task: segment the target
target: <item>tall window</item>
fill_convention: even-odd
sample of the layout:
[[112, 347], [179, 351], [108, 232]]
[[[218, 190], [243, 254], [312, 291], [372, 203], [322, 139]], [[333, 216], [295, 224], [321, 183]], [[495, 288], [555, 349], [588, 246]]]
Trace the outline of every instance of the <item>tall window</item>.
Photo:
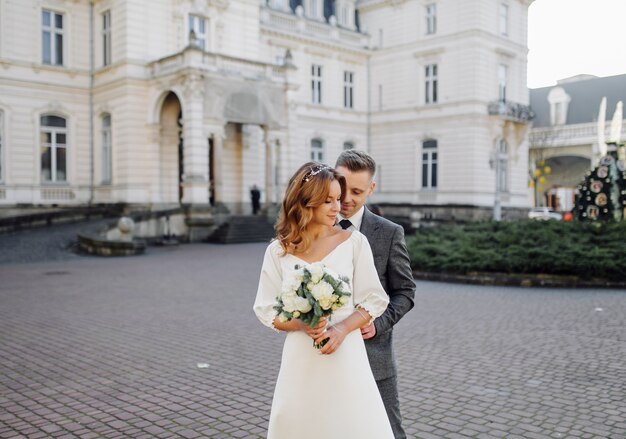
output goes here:
[[497, 179], [496, 183], [499, 191], [504, 192], [508, 191], [508, 149], [506, 141], [503, 139], [499, 139], [497, 145], [497, 158], [496, 179]]
[[568, 107], [571, 100], [571, 98], [562, 87], [553, 87], [548, 94], [548, 101], [550, 105], [550, 120], [552, 125], [561, 125], [566, 124], [567, 120]]
[[506, 102], [507, 75], [508, 77], [508, 67], [501, 63], [498, 67], [498, 98], [500, 102]]
[[508, 21], [509, 9], [508, 5], [504, 4], [500, 4], [499, 15], [499, 27], [500, 35], [505, 36], [507, 36], [509, 31], [508, 26]]
[[348, 142], [344, 142], [343, 146], [343, 150], [349, 150], [354, 149], [354, 143], [352, 142], [346, 141]]
[[55, 65], [63, 65], [63, 15], [44, 9], [42, 12], [42, 61], [44, 64]]
[[308, 16], [312, 18], [320, 18], [320, 7], [322, 4], [321, 2], [324, 0], [308, 0], [308, 4], [309, 8], [307, 12], [306, 10]]
[[426, 34], [436, 34], [436, 5], [437, 4], [434, 3], [426, 5]]
[[319, 139], [312, 139], [311, 142], [310, 156], [312, 161], [315, 161], [323, 163], [324, 159], [323, 142]]
[[344, 108], [353, 108], [354, 78], [354, 72], [344, 71]]
[[437, 140], [431, 139], [422, 142], [422, 188], [429, 189], [433, 189], [437, 187], [437, 161], [438, 151]]
[[[196, 38], [195, 42], [198, 47], [204, 50], [207, 48], [207, 32], [206, 19], [203, 17], [198, 15], [190, 14], [188, 23], [189, 29], [189, 33], [194, 32]], [[188, 42], [191, 43], [191, 41]]]
[[102, 15], [102, 36], [103, 58], [103, 65], [106, 66], [111, 64], [111, 11], [105, 11]]
[[41, 140], [40, 144], [41, 152], [41, 182], [63, 182], [67, 180], [67, 136], [66, 119], [57, 116], [45, 115], [40, 117], [41, 133]]
[[560, 122], [565, 120], [564, 107], [564, 103], [562, 102], [556, 102], [554, 105], [554, 120], [557, 121], [553, 124], [563, 124]]
[[105, 114], [102, 118], [102, 184], [110, 184], [112, 181], [112, 142], [111, 119], [110, 114]]
[[349, 25], [348, 16], [348, 9], [347, 5], [343, 4], [342, 4], [340, 8], [339, 21], [340, 25], [344, 26], [348, 26]]
[[432, 64], [425, 67], [425, 104], [437, 103], [437, 87], [438, 83], [437, 70], [437, 64]]
[[312, 99], [312, 103], [317, 104], [322, 104], [322, 66], [318, 65], [312, 65], [311, 71]]

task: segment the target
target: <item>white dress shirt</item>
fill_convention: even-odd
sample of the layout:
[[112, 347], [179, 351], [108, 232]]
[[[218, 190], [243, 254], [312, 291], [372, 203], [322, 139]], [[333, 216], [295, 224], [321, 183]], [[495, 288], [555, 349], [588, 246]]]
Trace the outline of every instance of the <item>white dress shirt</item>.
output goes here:
[[353, 224], [345, 230], [355, 231], [353, 230], [360, 231], [361, 226], [364, 213], [365, 206], [362, 206], [353, 216], [349, 218], [345, 218], [340, 214], [337, 215], [337, 223], [344, 219], [348, 220]]

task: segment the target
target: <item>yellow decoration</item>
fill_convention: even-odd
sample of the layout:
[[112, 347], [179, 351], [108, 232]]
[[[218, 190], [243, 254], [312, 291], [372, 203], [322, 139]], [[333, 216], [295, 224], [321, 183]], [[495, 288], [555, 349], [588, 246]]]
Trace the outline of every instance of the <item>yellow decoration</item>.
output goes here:
[[534, 176], [537, 177], [539, 177], [541, 175], [541, 171], [538, 169], [537, 168], [534, 172]]
[[544, 174], [549, 175], [551, 172], [551, 167], [549, 166], [545, 166], [543, 170]]
[[539, 166], [542, 167], [545, 165], [545, 161], [544, 160], [540, 160], [538, 163]]
[[528, 182], [528, 187], [533, 188], [535, 186], [535, 182], [531, 180], [531, 181]]
[[545, 177], [541, 176], [538, 180], [540, 184], [543, 184], [541, 185], [545, 184], [546, 180]]

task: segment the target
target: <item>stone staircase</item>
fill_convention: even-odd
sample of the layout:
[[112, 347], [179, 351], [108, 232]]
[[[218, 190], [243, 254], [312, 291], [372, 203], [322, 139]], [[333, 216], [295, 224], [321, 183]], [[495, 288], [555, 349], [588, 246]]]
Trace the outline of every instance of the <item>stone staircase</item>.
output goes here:
[[216, 230], [213, 234], [209, 236], [208, 242], [225, 244], [259, 242], [269, 242], [273, 238], [275, 234], [273, 226], [265, 216], [260, 215], [256, 216], [248, 215], [232, 215], [221, 225]]

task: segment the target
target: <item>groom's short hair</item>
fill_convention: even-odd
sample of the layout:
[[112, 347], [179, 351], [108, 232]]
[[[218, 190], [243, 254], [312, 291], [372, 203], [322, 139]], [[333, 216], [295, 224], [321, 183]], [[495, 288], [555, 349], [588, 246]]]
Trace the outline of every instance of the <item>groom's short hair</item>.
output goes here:
[[343, 166], [352, 172], [368, 171], [373, 179], [376, 171], [376, 164], [374, 160], [366, 151], [351, 149], [342, 152], [337, 159], [335, 167]]

